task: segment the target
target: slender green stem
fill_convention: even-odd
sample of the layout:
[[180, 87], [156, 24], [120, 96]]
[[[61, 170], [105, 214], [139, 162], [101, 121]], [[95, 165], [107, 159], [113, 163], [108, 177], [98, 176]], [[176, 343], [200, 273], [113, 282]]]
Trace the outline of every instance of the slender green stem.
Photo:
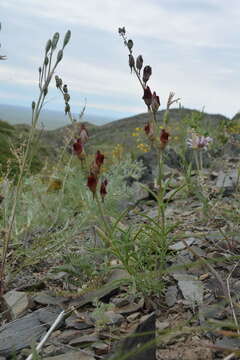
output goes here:
[[111, 236], [111, 228], [108, 224], [105, 218], [104, 213], [103, 207], [101, 202], [98, 196], [98, 194], [95, 194], [95, 197], [97, 205], [99, 210], [100, 216], [104, 225], [106, 234], [110, 236], [109, 237]]

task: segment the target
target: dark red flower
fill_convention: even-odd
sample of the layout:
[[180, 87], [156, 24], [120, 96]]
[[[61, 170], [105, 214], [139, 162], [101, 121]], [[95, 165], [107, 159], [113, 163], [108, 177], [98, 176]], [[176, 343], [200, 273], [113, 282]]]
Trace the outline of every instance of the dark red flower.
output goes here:
[[93, 175], [95, 174], [90, 174], [88, 177], [87, 181], [87, 185], [90, 190], [93, 194], [93, 199], [95, 196], [95, 195], [97, 187], [98, 180], [97, 176]]
[[169, 138], [170, 134], [166, 131], [164, 130], [166, 129], [162, 129], [160, 135], [160, 146], [163, 150], [169, 141]]
[[96, 165], [100, 167], [103, 163], [104, 161], [105, 156], [98, 150], [96, 153], [95, 158]]
[[144, 94], [142, 98], [147, 106], [148, 106], [149, 109], [152, 102], [152, 94], [150, 88], [147, 86], [148, 87], [144, 89]]
[[147, 135], [148, 135], [150, 131], [150, 124], [148, 123], [144, 126], [144, 130], [146, 134]]
[[78, 155], [82, 153], [83, 151], [83, 146], [81, 142], [81, 140], [79, 137], [73, 145], [73, 149], [75, 154]]
[[102, 181], [100, 189], [100, 193], [102, 200], [103, 203], [104, 201], [104, 199], [107, 194], [107, 190], [106, 189], [108, 182], [106, 178], [104, 181]]
[[144, 130], [146, 134], [150, 141], [153, 141], [154, 139], [154, 131], [152, 123], [148, 122], [144, 127]]

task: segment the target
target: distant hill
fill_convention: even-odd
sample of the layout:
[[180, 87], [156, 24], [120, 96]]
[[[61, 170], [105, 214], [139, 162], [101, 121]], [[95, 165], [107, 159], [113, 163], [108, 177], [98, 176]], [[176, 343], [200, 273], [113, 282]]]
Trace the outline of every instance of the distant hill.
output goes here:
[[[113, 121], [103, 125], [95, 125], [88, 122], [84, 122], [89, 132], [90, 137], [85, 149], [88, 154], [93, 153], [98, 149], [106, 153], [111, 152], [113, 148], [116, 144], [122, 144], [125, 151], [130, 151], [136, 153], [136, 138], [131, 135], [136, 132], [136, 128], [143, 128], [150, 116], [146, 112], [135, 116]], [[39, 146], [35, 161], [36, 172], [43, 161], [47, 158], [51, 161], [55, 161], [58, 151], [64, 143], [64, 136], [68, 133], [67, 129], [73, 126], [69, 124], [53, 130], [40, 130], [41, 133]], [[26, 137], [29, 131], [30, 126], [26, 124], [8, 125], [4, 121], [0, 121], [0, 138], [1, 142], [0, 147], [0, 164], [5, 165], [8, 158], [12, 157], [9, 146], [11, 141], [18, 143], [22, 137]], [[170, 116], [169, 129], [172, 136], [178, 135], [186, 130], [185, 122], [180, 120], [186, 118], [191, 118], [193, 113], [199, 115], [199, 111], [188, 109], [170, 109]], [[211, 129], [211, 135], [220, 123], [232, 121], [225, 116], [218, 114], [210, 114], [204, 113], [202, 116], [203, 125], [208, 124], [208, 128]], [[163, 120], [164, 110], [157, 112], [157, 122], [161, 124]], [[147, 142], [144, 133], [142, 132], [142, 141]], [[182, 134], [182, 138], [186, 135]]]
[[[30, 124], [31, 120], [31, 108], [24, 107], [11, 105], [0, 104], [0, 119], [7, 121], [10, 125], [21, 124]], [[68, 117], [64, 115], [64, 112], [57, 111], [44, 109], [42, 112], [40, 119], [40, 123], [42, 123], [47, 130], [51, 130], [59, 128], [68, 125], [69, 123]], [[110, 122], [114, 120], [113, 118], [99, 116], [88, 114], [86, 109], [86, 113], [83, 120], [96, 125], [101, 125]], [[73, 115], [78, 121], [78, 114], [73, 114]]]
[[[126, 149], [130, 149], [134, 145], [136, 148], [136, 139], [132, 135], [136, 128], [143, 128], [149, 118], [149, 113], [143, 113], [135, 116], [130, 117], [111, 122], [101, 126], [95, 127], [91, 130], [91, 136], [88, 145], [89, 147], [99, 145], [104, 149], [105, 146], [110, 144], [122, 144]], [[174, 124], [178, 125], [183, 118], [189, 116], [194, 112], [200, 113], [198, 111], [189, 109], [182, 108], [182, 109], [176, 108], [178, 109], [170, 109], [170, 124]], [[211, 114], [203, 113], [203, 121], [206, 125], [207, 123], [214, 128], [221, 121], [226, 121], [231, 120], [226, 117], [220, 114]], [[157, 122], [162, 123], [165, 110], [157, 112]]]

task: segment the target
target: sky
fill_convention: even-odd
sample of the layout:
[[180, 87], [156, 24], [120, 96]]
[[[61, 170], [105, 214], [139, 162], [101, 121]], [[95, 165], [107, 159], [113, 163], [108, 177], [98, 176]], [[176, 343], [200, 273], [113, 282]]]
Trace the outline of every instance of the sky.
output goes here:
[[[118, 27], [126, 26], [127, 36], [134, 41], [134, 56], [143, 55], [144, 65], [151, 65], [153, 74], [149, 82], [150, 89], [157, 91], [161, 101], [161, 109], [165, 108], [169, 92], [173, 90], [180, 99], [182, 107], [203, 110], [210, 113], [219, 113], [231, 117], [240, 110], [239, 90], [240, 86], [240, 40], [239, 35], [240, 1], [235, 0], [105, 0], [0, 0], [0, 20], [2, 27], [0, 34], [0, 55], [6, 55], [8, 60], [0, 62], [0, 104], [9, 104], [27, 106], [38, 97], [38, 69], [42, 62], [46, 42], [55, 32], [59, 32], [62, 40], [67, 30], [71, 30], [72, 35], [71, 40], [64, 52], [64, 56], [56, 72], [68, 86], [71, 97], [72, 112], [79, 113], [86, 99], [88, 113], [116, 119], [147, 111], [142, 99], [142, 90], [135, 76], [131, 74], [128, 64], [128, 51], [118, 33]], [[63, 111], [64, 107], [62, 98], [52, 83], [48, 96], [47, 108]]]

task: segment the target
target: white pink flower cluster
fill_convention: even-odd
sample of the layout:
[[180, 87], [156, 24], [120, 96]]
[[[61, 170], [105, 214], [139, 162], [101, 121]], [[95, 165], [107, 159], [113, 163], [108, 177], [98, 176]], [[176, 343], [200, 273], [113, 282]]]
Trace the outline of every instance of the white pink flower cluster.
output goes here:
[[187, 144], [190, 148], [195, 149], [202, 149], [207, 150], [208, 146], [213, 140], [211, 137], [207, 136], [202, 136], [195, 133], [192, 133], [192, 134], [191, 138], [187, 139]]

